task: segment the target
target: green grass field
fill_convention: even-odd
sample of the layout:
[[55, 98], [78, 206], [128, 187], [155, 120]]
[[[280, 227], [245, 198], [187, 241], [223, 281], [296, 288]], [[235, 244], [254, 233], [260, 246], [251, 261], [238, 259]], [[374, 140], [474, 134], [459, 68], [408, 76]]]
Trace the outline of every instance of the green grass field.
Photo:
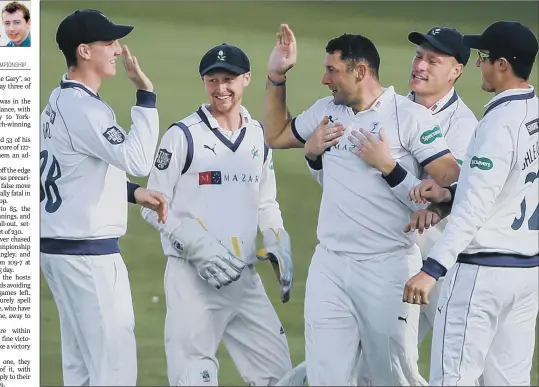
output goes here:
[[[254, 116], [261, 118], [266, 62], [274, 43], [275, 34], [281, 22], [289, 23], [298, 38], [299, 62], [289, 75], [288, 89], [288, 103], [292, 112], [296, 114], [329, 92], [320, 83], [325, 43], [331, 38], [346, 32], [362, 33], [373, 39], [381, 52], [381, 80], [384, 85], [394, 85], [398, 93], [405, 94], [414, 47], [406, 38], [411, 30], [426, 31], [434, 25], [454, 26], [464, 33], [478, 33], [496, 20], [517, 20], [529, 25], [537, 35], [539, 7], [538, 2], [456, 2], [452, 4], [437, 2], [226, 2], [126, 2], [47, 1], [41, 3], [41, 107], [45, 104], [51, 90], [57, 86], [65, 69], [64, 60], [55, 43], [56, 28], [61, 19], [76, 8], [98, 8], [117, 22], [135, 24], [135, 30], [125, 41], [153, 83], [157, 93], [162, 132], [173, 122], [183, 118], [205, 102], [205, 95], [197, 71], [200, 58], [211, 46], [224, 42], [240, 45], [251, 58], [253, 78], [243, 102]], [[278, 194], [286, 226], [291, 236], [296, 267], [295, 286], [291, 302], [284, 305], [279, 302], [277, 283], [268, 265], [259, 265], [259, 271], [287, 332], [294, 364], [304, 359], [303, 316], [303, 302], [305, 279], [312, 252], [317, 242], [315, 232], [321, 191], [307, 171], [300, 149], [275, 151]], [[164, 302], [163, 289], [163, 273], [165, 261], [156, 232], [141, 220], [137, 206], [130, 206], [129, 231], [120, 243], [130, 274], [135, 311], [139, 364], [139, 385], [167, 385], [163, 341]], [[46, 282], [41, 283], [41, 385], [60, 385], [62, 381], [60, 344], [57, 311]], [[122, 65], [118, 62], [119, 76], [103, 84], [100, 94], [115, 110], [120, 124], [127, 129], [131, 123], [129, 113], [134, 100], [134, 88], [124, 75]], [[478, 117], [482, 115], [483, 107], [492, 96], [480, 91], [480, 72], [474, 65], [476, 54], [473, 53], [468, 67], [457, 85], [458, 92]], [[223, 347], [219, 354], [221, 362], [220, 385], [244, 385]], [[421, 371], [428, 379], [429, 339], [421, 346]], [[531, 384], [538, 385], [538, 370], [535, 366]], [[537, 87], [537, 66], [531, 81]], [[159, 296], [159, 303], [152, 303], [152, 296]], [[144, 185], [146, 179], [133, 179]]]

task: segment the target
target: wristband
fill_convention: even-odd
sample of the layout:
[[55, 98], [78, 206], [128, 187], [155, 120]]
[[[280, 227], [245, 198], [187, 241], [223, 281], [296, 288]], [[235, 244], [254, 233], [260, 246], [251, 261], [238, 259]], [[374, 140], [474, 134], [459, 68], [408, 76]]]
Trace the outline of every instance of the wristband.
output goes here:
[[455, 183], [449, 186], [443, 187], [449, 191], [451, 196], [450, 200], [447, 204], [450, 206], [452, 206], [456, 193], [457, 187], [457, 183]]
[[286, 84], [286, 75], [284, 79], [284, 80], [279, 82], [275, 81], [272, 80], [269, 76], [269, 74], [267, 77], [270, 82], [271, 83], [275, 86], [282, 86]]
[[140, 187], [140, 185], [128, 181], [127, 184], [127, 199], [129, 203], [136, 204], [135, 194], [135, 190]]

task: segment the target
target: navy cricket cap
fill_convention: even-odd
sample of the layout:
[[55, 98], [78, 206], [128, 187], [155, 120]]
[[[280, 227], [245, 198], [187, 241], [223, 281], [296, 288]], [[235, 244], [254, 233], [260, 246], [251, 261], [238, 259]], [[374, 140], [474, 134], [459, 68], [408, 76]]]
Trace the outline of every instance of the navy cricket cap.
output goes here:
[[500, 21], [491, 25], [480, 35], [464, 35], [464, 44], [471, 48], [482, 50], [488, 50], [493, 58], [505, 58], [508, 62], [523, 65], [532, 66], [538, 53], [538, 43], [537, 39], [531, 30], [527, 27], [518, 22]]
[[111, 41], [120, 39], [126, 36], [133, 30], [133, 26], [115, 24], [102, 13], [100, 11], [91, 9], [87, 9], [76, 11], [64, 18], [58, 27], [56, 35], [56, 42], [61, 50], [68, 48], [75, 48], [82, 44], [87, 44], [100, 41]]
[[413, 44], [420, 45], [425, 42], [429, 43], [434, 48], [441, 53], [452, 56], [460, 63], [466, 66], [470, 56], [470, 49], [463, 44], [463, 35], [457, 30], [453, 28], [441, 27], [434, 27], [427, 32], [426, 34], [418, 32], [413, 32], [409, 34], [408, 39]]
[[241, 49], [236, 46], [223, 43], [214, 47], [204, 54], [200, 62], [199, 68], [200, 76], [203, 76], [209, 72], [216, 69], [220, 69], [228, 71], [236, 75], [244, 74], [250, 71], [250, 62], [248, 57]]

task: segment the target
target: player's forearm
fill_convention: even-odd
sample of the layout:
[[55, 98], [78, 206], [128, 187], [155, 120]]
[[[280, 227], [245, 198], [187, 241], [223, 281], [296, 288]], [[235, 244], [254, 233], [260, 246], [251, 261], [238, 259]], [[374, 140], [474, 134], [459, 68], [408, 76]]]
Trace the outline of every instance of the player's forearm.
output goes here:
[[[264, 132], [266, 144], [272, 148], [285, 147], [279, 140], [279, 139], [292, 119], [286, 104], [286, 85], [277, 86], [276, 87], [268, 77], [266, 85], [264, 108]], [[276, 79], [270, 78], [275, 82], [284, 80], [284, 78], [278, 80], [277, 76], [273, 75]]]
[[433, 171], [427, 171], [432, 177], [438, 185], [443, 186], [448, 186], [454, 183], [458, 180], [460, 172], [460, 167], [458, 163], [454, 157], [448, 157], [442, 168], [438, 168], [434, 173], [430, 173]]
[[427, 205], [422, 203], [417, 203], [414, 201], [410, 200], [409, 195], [410, 190], [421, 183], [421, 180], [417, 178], [412, 174], [410, 173], [397, 162], [395, 166], [388, 174], [382, 174], [382, 178], [386, 181], [396, 198], [413, 211], [425, 209]]
[[147, 176], [150, 172], [154, 158], [159, 136], [159, 116], [156, 107], [156, 101], [155, 94], [142, 91], [137, 91], [137, 104], [131, 110], [131, 115], [133, 123], [125, 141], [123, 145], [123, 162], [126, 172], [134, 176]]

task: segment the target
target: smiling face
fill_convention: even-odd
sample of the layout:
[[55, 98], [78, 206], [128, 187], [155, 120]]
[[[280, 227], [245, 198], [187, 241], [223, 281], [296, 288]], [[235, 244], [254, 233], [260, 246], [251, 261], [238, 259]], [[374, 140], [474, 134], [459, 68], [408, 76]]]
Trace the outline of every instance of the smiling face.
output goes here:
[[22, 10], [17, 10], [14, 12], [10, 13], [6, 11], [2, 12], [2, 20], [6, 34], [9, 40], [18, 45], [19, 45], [25, 41], [30, 31], [30, 27], [31, 23], [30, 20], [26, 21]]
[[224, 114], [229, 112], [236, 107], [241, 104], [244, 88], [248, 86], [250, 81], [250, 72], [240, 75], [236, 75], [225, 71], [220, 70], [203, 75], [202, 78], [208, 99], [214, 112], [218, 112]]
[[409, 89], [419, 95], [427, 95], [438, 94], [451, 88], [458, 77], [462, 73], [463, 65], [458, 63], [454, 57], [440, 53], [430, 46], [426, 44], [417, 47], [415, 56], [412, 62], [412, 67], [409, 82]]
[[122, 54], [122, 50], [118, 40], [113, 41], [103, 42], [96, 42], [89, 44], [81, 44], [78, 48], [79, 56], [86, 62], [86, 66], [103, 79], [115, 76], [116, 74], [116, 57]]

